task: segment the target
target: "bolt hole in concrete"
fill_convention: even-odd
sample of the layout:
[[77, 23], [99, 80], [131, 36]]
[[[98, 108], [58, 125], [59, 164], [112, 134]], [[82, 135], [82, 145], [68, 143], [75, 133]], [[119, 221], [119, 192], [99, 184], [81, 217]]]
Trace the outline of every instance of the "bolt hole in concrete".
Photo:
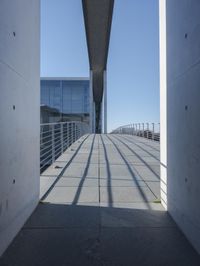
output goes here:
[[13, 179], [13, 184], [15, 184], [15, 179]]
[[188, 110], [188, 106], [186, 104], [185, 106], [185, 110]]
[[57, 165], [53, 167], [56, 169], [64, 168], [62, 167]]
[[185, 33], [185, 39], [187, 39], [188, 35], [189, 34]]
[[14, 38], [16, 35], [16, 33], [14, 31], [13, 34]]
[[13, 105], [13, 110], [15, 110], [15, 105]]

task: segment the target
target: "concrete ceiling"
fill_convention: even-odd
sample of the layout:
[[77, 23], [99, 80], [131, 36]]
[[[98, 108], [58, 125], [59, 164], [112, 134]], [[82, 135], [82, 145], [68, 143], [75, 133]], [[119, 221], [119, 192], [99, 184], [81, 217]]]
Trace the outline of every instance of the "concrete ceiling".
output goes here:
[[85, 25], [87, 42], [89, 58], [90, 68], [93, 72], [93, 96], [95, 104], [100, 104], [102, 100], [103, 92], [103, 71], [106, 70], [108, 51], [110, 35], [112, 16], [113, 10], [114, 0], [82, 0], [83, 9]]

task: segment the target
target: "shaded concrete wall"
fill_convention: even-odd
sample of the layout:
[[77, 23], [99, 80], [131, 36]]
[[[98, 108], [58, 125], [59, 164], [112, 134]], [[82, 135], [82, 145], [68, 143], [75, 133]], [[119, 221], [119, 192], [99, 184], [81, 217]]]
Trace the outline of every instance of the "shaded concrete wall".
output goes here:
[[40, 0], [0, 0], [0, 90], [1, 94], [0, 99], [0, 255], [2, 253], [22, 226], [37, 204], [39, 197], [39, 153], [40, 97], [40, 73], [39, 69], [40, 33]]
[[[161, 141], [161, 160], [166, 156], [167, 168], [167, 209], [181, 229], [197, 250], [200, 252], [200, 209], [199, 205], [200, 199], [200, 100], [200, 6], [200, 0], [160, 0], [160, 34], [166, 37], [166, 48], [162, 42], [160, 47], [161, 51], [161, 111], [163, 107], [165, 110], [161, 115], [161, 127], [166, 128], [166, 131], [161, 132], [161, 138], [163, 138], [163, 144]], [[161, 170], [161, 180], [166, 179]]]

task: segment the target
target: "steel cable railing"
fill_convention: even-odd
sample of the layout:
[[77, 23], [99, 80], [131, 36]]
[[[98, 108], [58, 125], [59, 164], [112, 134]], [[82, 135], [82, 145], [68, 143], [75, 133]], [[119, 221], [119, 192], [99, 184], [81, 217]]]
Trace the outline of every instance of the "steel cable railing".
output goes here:
[[134, 123], [132, 124], [131, 124], [119, 127], [111, 132], [111, 134], [122, 134], [133, 135], [146, 138], [152, 140], [160, 142], [160, 123]]
[[41, 124], [40, 127], [40, 172], [42, 172], [56, 160], [68, 147], [82, 136], [85, 134], [89, 133], [89, 125], [85, 123], [81, 122], [62, 122], [58, 123], [49, 123]]

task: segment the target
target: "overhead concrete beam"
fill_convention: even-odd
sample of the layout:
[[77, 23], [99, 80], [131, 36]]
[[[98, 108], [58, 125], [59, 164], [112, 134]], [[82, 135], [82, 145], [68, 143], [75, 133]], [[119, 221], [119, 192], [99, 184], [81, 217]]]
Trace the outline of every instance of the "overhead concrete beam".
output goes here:
[[90, 68], [93, 72], [93, 94], [94, 102], [99, 104], [102, 100], [103, 92], [103, 75], [105, 68], [106, 70], [108, 51], [109, 43], [111, 26], [112, 16], [113, 10], [114, 0], [84, 0], [82, 1], [84, 17], [86, 33], [87, 42]]

